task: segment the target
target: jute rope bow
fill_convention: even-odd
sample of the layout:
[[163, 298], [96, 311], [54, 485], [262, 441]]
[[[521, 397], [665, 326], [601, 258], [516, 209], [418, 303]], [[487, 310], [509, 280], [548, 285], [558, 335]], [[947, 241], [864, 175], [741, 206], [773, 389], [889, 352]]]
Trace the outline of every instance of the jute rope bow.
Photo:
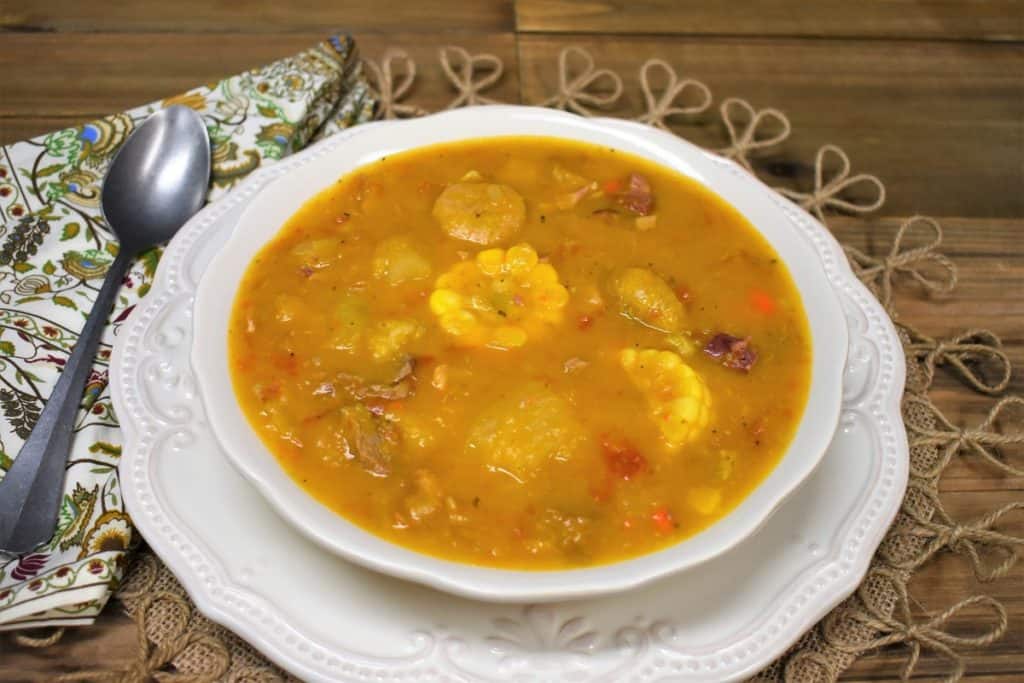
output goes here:
[[[721, 118], [725, 126], [730, 139], [730, 145], [719, 150], [720, 154], [735, 161], [748, 170], [753, 170], [748, 157], [750, 153], [768, 148], [778, 144], [789, 137], [791, 130], [789, 119], [780, 110], [769, 108], [756, 111], [747, 101], [735, 97], [724, 99], [719, 108]], [[758, 137], [759, 130], [764, 135], [764, 128], [773, 122], [780, 128], [776, 132], [765, 137]]]
[[[381, 59], [379, 65], [371, 60], [365, 58], [364, 63], [369, 76], [369, 86], [378, 100], [377, 119], [387, 119], [421, 116], [428, 112], [418, 106], [401, 103], [416, 78], [416, 64], [403, 49], [388, 48]], [[400, 75], [396, 84], [396, 73]]]
[[[561, 51], [558, 58], [558, 91], [554, 96], [542, 102], [540, 106], [549, 106], [574, 112], [583, 116], [592, 116], [594, 112], [590, 108], [609, 108], [621, 97], [623, 86], [621, 78], [610, 69], [595, 69], [595, 63], [589, 52], [579, 46], [568, 46]], [[610, 92], [602, 93], [593, 90], [602, 79], [611, 86]], [[574, 70], [570, 62], [570, 57], [582, 67], [576, 75], [572, 75]]]
[[[953, 670], [943, 681], [954, 683], [964, 675], [964, 662], [953, 648], [964, 647], [985, 647], [1003, 636], [1008, 626], [1007, 614], [1002, 605], [989, 596], [972, 596], [923, 621], [914, 621], [905, 582], [891, 569], [876, 569], [871, 573], [877, 578], [888, 582], [897, 597], [896, 610], [889, 616], [866, 595], [862, 596], [863, 609], [842, 608], [831, 613], [825, 620], [824, 635], [832, 646], [842, 651], [856, 654], [894, 644], [905, 643], [911, 651], [901, 672], [902, 680], [909, 679], [920, 657], [922, 649], [932, 650], [947, 659], [953, 666]], [[954, 636], [943, 629], [949, 620], [963, 610], [980, 606], [991, 610], [995, 622], [983, 635], [972, 637]], [[837, 625], [844, 620], [851, 620], [867, 627], [881, 635], [866, 643], [848, 644], [841, 639]], [[862, 594], [869, 582], [864, 581], [857, 593]]]
[[24, 633], [15, 633], [13, 637], [16, 643], [24, 647], [35, 648], [45, 648], [53, 645], [60, 641], [65, 633], [65, 628], [59, 627], [48, 635], [38, 637], [28, 635]]
[[[184, 597], [168, 591], [157, 591], [142, 596], [135, 615], [138, 643], [136, 660], [125, 670], [87, 670], [59, 676], [53, 680], [62, 683], [93, 681], [101, 683], [147, 683], [156, 680], [178, 683], [196, 683], [219, 680], [229, 670], [230, 656], [224, 644], [213, 636], [188, 628], [192, 607]], [[188, 648], [197, 646], [204, 647], [209, 651], [210, 670], [202, 674], [181, 674], [162, 671], [175, 657]], [[147, 613], [157, 603], [162, 603], [173, 608], [177, 617], [171, 627], [162, 637], [159, 643], [152, 643], [147, 634]]]
[[[789, 198], [824, 221], [824, 209], [833, 208], [855, 214], [862, 214], [874, 211], [881, 207], [885, 200], [885, 187], [876, 176], [862, 173], [850, 177], [851, 165], [850, 159], [844, 151], [835, 145], [824, 145], [817, 151], [814, 167], [814, 188], [809, 194], [785, 188], [774, 188], [780, 193]], [[856, 185], [872, 185], [877, 194], [873, 200], [858, 202], [842, 199], [840, 195]], [[830, 179], [825, 181], [826, 168], [831, 166], [830, 157], [838, 159], [839, 165]]]
[[[875, 292], [883, 306], [891, 313], [893, 279], [896, 274], [908, 275], [931, 294], [949, 293], [957, 282], [956, 268], [948, 258], [937, 251], [942, 241], [942, 231], [940, 225], [933, 219], [921, 216], [913, 216], [901, 225], [892, 243], [889, 253], [884, 258], [876, 258], [850, 246], [846, 246], [845, 250], [858, 277]], [[911, 232], [924, 229], [933, 233], [933, 239], [922, 246], [904, 250], [903, 242]], [[923, 268], [929, 265], [939, 268], [939, 274], [925, 272]]]
[[[919, 409], [929, 412], [934, 416], [936, 428], [925, 428], [908, 422], [911, 448], [934, 446], [940, 449], [940, 459], [932, 466], [923, 470], [912, 469], [912, 474], [916, 477], [925, 479], [937, 477], [958, 452], [972, 452], [1005, 473], [1014, 476], [1024, 476], [1024, 470], [1011, 465], [994, 450], [1001, 447], [1024, 444], [1024, 429], [1005, 434], [996, 431], [995, 426], [1004, 411], [1015, 406], [1024, 408], [1024, 398], [1017, 396], [1004, 397], [989, 412], [986, 417], [975, 429], [963, 429], [955, 426], [925, 398], [908, 393], [903, 404], [908, 407], [914, 405]], [[1019, 420], [1010, 423], [1021, 425]]]
[[[439, 59], [441, 67], [449, 81], [458, 92], [458, 96], [447, 105], [446, 109], [483, 104], [494, 104], [498, 101], [479, 94], [494, 85], [502, 76], [504, 67], [502, 61], [493, 54], [483, 54], [471, 55], [463, 48], [456, 46], [446, 46], [439, 51]], [[481, 75], [477, 78], [478, 71]]]
[[[680, 80], [672, 66], [660, 59], [648, 59], [640, 69], [640, 86], [644, 96], [646, 111], [634, 120], [645, 123], [664, 130], [668, 130], [667, 119], [672, 116], [697, 114], [707, 109], [712, 101], [711, 91], [702, 83], [690, 78]], [[663, 90], [656, 96], [652, 82], [654, 69], [662, 70], [666, 80]], [[681, 99], [687, 90], [692, 90], [697, 98], [696, 104], [682, 106], [676, 105], [676, 100]]]
[[[995, 395], [1006, 389], [1011, 379], [1012, 368], [1009, 358], [1003, 349], [1001, 340], [992, 332], [982, 329], [972, 329], [946, 339], [935, 339], [907, 325], [902, 325], [912, 340], [905, 346], [906, 352], [919, 360], [926, 387], [933, 382], [936, 367], [942, 365], [950, 367], [975, 390], [986, 394]], [[980, 372], [980, 365], [985, 364], [998, 367], [998, 379], [988, 381]]]
[[[944, 548], [967, 557], [978, 581], [988, 582], [1004, 576], [1014, 566], [1018, 559], [1017, 549], [1024, 546], [1024, 538], [1001, 532], [994, 528], [1007, 516], [1016, 511], [1024, 511], [1024, 502], [1016, 502], [1005, 505], [971, 522], [960, 523], [953, 519], [941, 504], [934, 488], [912, 480], [909, 485], [931, 502], [934, 514], [930, 517], [922, 514], [917, 506], [904, 505], [902, 512], [911, 518], [915, 524], [907, 528], [894, 527], [892, 534], [922, 540], [924, 545], [916, 556], [906, 560], [887, 558], [893, 566], [900, 569], [915, 570]], [[982, 555], [994, 556], [1001, 559], [995, 566], [988, 567]]]

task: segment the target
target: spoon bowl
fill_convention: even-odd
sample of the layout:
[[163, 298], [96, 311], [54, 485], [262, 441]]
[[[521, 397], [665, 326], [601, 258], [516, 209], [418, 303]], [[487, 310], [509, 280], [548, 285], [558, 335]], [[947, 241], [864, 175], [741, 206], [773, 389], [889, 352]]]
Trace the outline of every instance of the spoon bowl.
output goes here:
[[136, 251], [169, 240], [177, 231], [204, 203], [208, 183], [192, 182], [194, 178], [208, 178], [210, 173], [210, 156], [207, 132], [202, 120], [195, 111], [185, 106], [175, 105], [153, 115], [137, 129], [116, 156], [104, 180], [101, 197], [101, 207], [106, 220], [121, 242], [122, 249]]
[[16, 459], [0, 483], [0, 550], [15, 554], [26, 553], [53, 536], [63, 488], [66, 461], [70, 449], [75, 417], [103, 330], [122, 281], [137, 254], [168, 240], [204, 203], [210, 176], [210, 143], [202, 118], [189, 107], [171, 106], [152, 115], [128, 139], [112, 161], [104, 181], [101, 198], [102, 212], [120, 244], [117, 256], [110, 265], [90, 313], [42, 412]]

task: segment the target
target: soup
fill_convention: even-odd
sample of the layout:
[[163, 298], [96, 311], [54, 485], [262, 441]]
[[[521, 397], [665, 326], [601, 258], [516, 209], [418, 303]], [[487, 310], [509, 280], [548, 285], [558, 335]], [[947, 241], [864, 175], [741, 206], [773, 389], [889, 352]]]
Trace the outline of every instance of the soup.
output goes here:
[[517, 569], [565, 569], [614, 562], [662, 549], [708, 527], [744, 499], [777, 464], [795, 432], [809, 389], [812, 348], [800, 296], [778, 255], [740, 214], [700, 185], [650, 161], [607, 148], [553, 138], [499, 137], [436, 145], [386, 157], [347, 175], [305, 204], [250, 263], [236, 295], [229, 324], [229, 362], [234, 389], [246, 418], [289, 475], [318, 501], [368, 531], [410, 549], [462, 563]]

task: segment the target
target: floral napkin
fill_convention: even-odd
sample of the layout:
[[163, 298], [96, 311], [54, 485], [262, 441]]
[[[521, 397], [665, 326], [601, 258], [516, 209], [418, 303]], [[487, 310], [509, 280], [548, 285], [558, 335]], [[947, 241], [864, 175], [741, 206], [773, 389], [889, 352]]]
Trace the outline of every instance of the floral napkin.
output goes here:
[[[0, 147], [0, 412], [0, 480], [9, 468], [33, 426], [63, 366], [118, 247], [101, 214], [99, 201], [102, 178], [116, 151], [137, 125], [162, 107], [181, 103], [201, 112], [209, 131], [213, 152], [211, 202], [253, 170], [288, 155], [315, 140], [372, 118], [376, 100], [365, 82], [353, 40], [337, 35], [299, 54], [168, 99], [26, 141]], [[121, 324], [150, 287], [162, 250], [156, 249], [142, 255], [125, 279], [78, 412], [57, 528], [50, 542], [21, 557], [0, 556], [0, 630], [33, 626], [85, 624], [93, 620], [121, 579], [134, 532], [120, 492], [117, 466], [122, 447], [107, 385], [107, 370], [113, 341]]]

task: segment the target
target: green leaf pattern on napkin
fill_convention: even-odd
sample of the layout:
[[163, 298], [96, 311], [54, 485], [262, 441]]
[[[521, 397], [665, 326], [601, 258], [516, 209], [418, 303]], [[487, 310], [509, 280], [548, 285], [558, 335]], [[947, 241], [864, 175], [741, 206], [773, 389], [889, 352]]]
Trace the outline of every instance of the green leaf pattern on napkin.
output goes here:
[[[323, 137], [372, 118], [375, 102], [363, 78], [354, 44], [349, 37], [333, 37], [306, 51], [205, 87], [125, 112], [0, 148], [0, 413], [0, 480], [36, 422], [118, 248], [100, 210], [100, 186], [106, 169], [121, 144], [149, 114], [176, 103], [196, 109], [205, 119], [212, 143], [213, 167], [210, 201], [218, 197], [262, 164], [271, 163]], [[111, 346], [123, 321], [151, 286], [162, 250], [143, 253], [126, 276], [75, 421], [75, 434], [57, 527], [51, 542], [20, 558], [0, 555], [0, 629], [32, 625], [87, 623], [97, 614], [124, 572], [125, 551], [132, 542], [132, 525], [124, 510], [117, 472], [121, 439], [107, 384]]]

